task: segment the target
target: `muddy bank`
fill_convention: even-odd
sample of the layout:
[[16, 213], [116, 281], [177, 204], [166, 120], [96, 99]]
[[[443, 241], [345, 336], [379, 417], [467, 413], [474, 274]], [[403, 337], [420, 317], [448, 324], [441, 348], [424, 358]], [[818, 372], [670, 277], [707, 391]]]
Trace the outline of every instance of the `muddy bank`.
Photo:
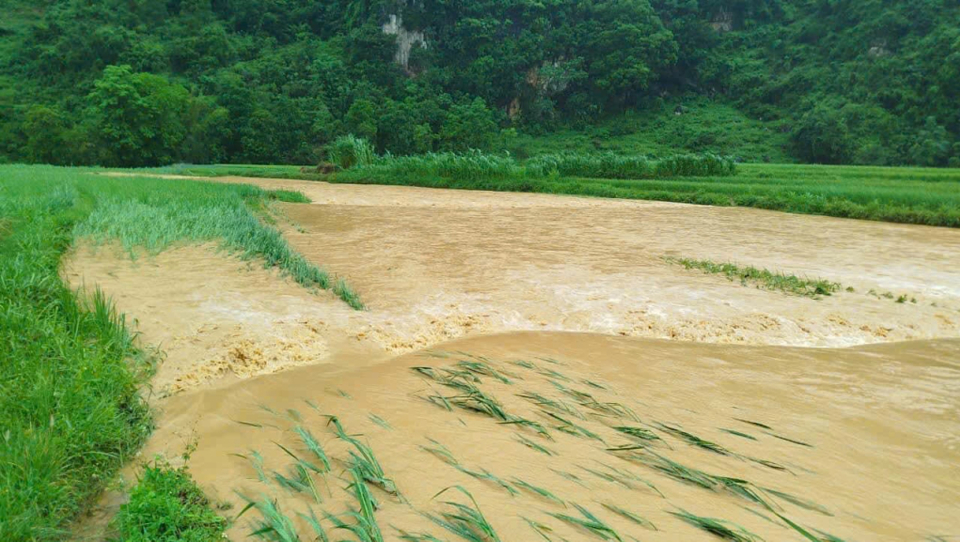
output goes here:
[[[960, 500], [960, 400], [960, 343], [954, 339], [834, 350], [706, 345], [594, 335], [540, 332], [470, 338], [443, 345], [430, 355], [412, 354], [356, 370], [353, 358], [174, 397], [165, 402], [159, 428], [144, 453], [175, 455], [191, 440], [199, 445], [191, 460], [192, 471], [207, 493], [238, 508], [244, 504], [237, 494], [275, 499], [307, 536], [309, 528], [295, 516], [310, 509], [338, 514], [358, 506], [347, 488], [350, 445], [338, 438], [326, 415], [336, 415], [346, 431], [371, 448], [404, 500], [370, 486], [382, 509], [375, 514], [387, 540], [396, 539], [400, 530], [453, 538], [422, 515], [446, 510], [434, 494], [456, 483], [467, 487], [503, 540], [533, 540], [538, 537], [526, 519], [547, 526], [553, 539], [586, 540], [591, 535], [550, 514], [577, 515], [574, 502], [590, 510], [627, 539], [708, 540], [712, 537], [670, 514], [679, 510], [730, 521], [765, 540], [803, 540], [764, 506], [722, 487], [704, 487], [664, 470], [661, 458], [710, 475], [744, 479], [775, 511], [807, 529], [816, 529], [847, 540], [919, 540], [931, 535], [958, 535], [954, 508]], [[537, 422], [542, 430], [508, 423], [455, 404], [460, 391], [410, 369], [418, 365], [463, 372], [464, 362], [484, 365], [500, 376], [469, 372], [472, 383], [514, 417]], [[294, 461], [276, 442], [302, 458], [312, 457], [294, 428], [308, 428], [334, 462], [330, 473], [314, 474], [321, 502], [308, 493], [286, 489], [273, 478], [273, 470], [290, 477]], [[651, 522], [657, 530], [640, 526], [602, 505], [617, 505]], [[613, 428], [620, 426], [639, 427], [656, 436], [654, 440], [637, 439]], [[259, 481], [252, 452], [262, 455], [266, 482]], [[238, 539], [248, 533], [251, 524], [242, 521], [230, 533]], [[695, 445], [678, 430], [710, 443], [713, 449]], [[528, 485], [547, 490], [556, 500], [533, 492]], [[447, 396], [451, 409], [428, 399]], [[641, 446], [631, 452], [610, 451], [624, 445]]]

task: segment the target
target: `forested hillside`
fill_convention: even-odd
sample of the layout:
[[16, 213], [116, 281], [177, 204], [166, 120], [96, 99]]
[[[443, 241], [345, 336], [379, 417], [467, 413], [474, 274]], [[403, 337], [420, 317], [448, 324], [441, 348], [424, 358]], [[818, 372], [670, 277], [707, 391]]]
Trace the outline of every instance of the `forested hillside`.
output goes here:
[[960, 165], [960, 8], [954, 0], [107, 0], [4, 0], [0, 25], [0, 160], [120, 166], [158, 165], [176, 162], [311, 163], [321, 158], [323, 144], [350, 132], [374, 141], [378, 150], [398, 154], [471, 148], [528, 152], [534, 140], [588, 132], [583, 144], [604, 149], [605, 139], [656, 131], [660, 147], [645, 148], [641, 137], [632, 152], [655, 153], [665, 142], [679, 150], [716, 151], [746, 158], [834, 163]]

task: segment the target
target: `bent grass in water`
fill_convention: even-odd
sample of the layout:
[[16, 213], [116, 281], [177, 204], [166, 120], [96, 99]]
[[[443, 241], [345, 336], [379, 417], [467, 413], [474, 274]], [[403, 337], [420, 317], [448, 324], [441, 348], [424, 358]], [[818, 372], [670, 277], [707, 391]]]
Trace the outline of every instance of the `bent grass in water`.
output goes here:
[[665, 262], [682, 266], [689, 270], [695, 269], [710, 274], [722, 274], [732, 281], [738, 281], [743, 285], [750, 284], [764, 289], [779, 291], [790, 294], [808, 297], [815, 299], [825, 296], [829, 296], [841, 290], [841, 284], [821, 279], [809, 279], [750, 266], [742, 266], [732, 263], [719, 263], [708, 260], [699, 260], [687, 258], [663, 257]]

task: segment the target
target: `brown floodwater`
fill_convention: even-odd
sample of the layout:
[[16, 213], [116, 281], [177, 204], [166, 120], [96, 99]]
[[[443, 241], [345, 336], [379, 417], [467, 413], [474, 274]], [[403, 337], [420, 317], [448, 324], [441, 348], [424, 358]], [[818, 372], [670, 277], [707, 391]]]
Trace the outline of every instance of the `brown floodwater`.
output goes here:
[[[400, 530], [456, 540], [423, 515], [444, 512], [446, 500], [470, 501], [444, 488], [459, 484], [468, 489], [503, 540], [542, 540], [526, 520], [543, 525], [553, 540], [588, 540], [592, 535], [550, 514], [577, 515], [576, 502], [610, 524], [624, 539], [707, 540], [712, 536], [670, 514], [679, 511], [730, 521], [767, 540], [803, 540], [777, 513], [811, 532], [849, 540], [915, 540], [960, 534], [960, 340], [960, 231], [738, 209], [615, 200], [233, 178], [270, 188], [300, 189], [315, 204], [278, 206], [286, 239], [309, 259], [349, 281], [370, 308], [356, 312], [328, 293], [312, 294], [254, 262], [241, 262], [209, 246], [177, 248], [132, 260], [114, 247], [77, 246], [63, 270], [72, 285], [101, 286], [165, 356], [153, 383], [159, 426], [143, 454], [176, 457], [190, 442], [198, 444], [189, 468], [207, 493], [240, 511], [243, 495], [276, 499], [307, 540], [308, 530], [296, 513], [341, 513], [356, 507], [346, 471], [349, 445], [335, 435], [325, 415], [337, 415], [347, 432], [369, 445], [403, 498], [372, 489], [382, 508], [375, 514], [386, 540], [398, 540]], [[854, 289], [817, 300], [759, 289], [666, 263], [664, 255], [743, 263], [839, 282]], [[483, 375], [474, 384], [514, 416], [539, 422], [550, 436], [427, 398], [461, 393], [412, 371], [411, 366], [451, 367], [479, 356], [510, 382]], [[292, 476], [293, 459], [275, 443], [306, 459], [310, 453], [292, 429], [308, 427], [332, 457], [332, 472], [312, 475], [321, 499], [279, 487], [271, 472]], [[715, 476], [703, 487], [664, 472], [668, 461]], [[716, 475], [744, 480], [763, 504], [716, 484]], [[652, 522], [657, 530], [640, 526], [602, 506], [613, 503]], [[244, 538], [259, 515], [251, 510], [230, 531], [232, 539]], [[656, 434], [656, 441], [635, 440], [612, 427], [635, 426]], [[110, 516], [123, 495], [107, 495], [98, 517]], [[261, 453], [269, 483], [259, 482], [251, 451]], [[596, 438], [580, 435], [546, 413], [560, 414]], [[562, 404], [562, 410], [532, 403], [530, 392]], [[523, 482], [548, 490], [564, 503], [537, 496]], [[488, 472], [505, 483], [479, 480], [463, 471]], [[440, 459], [441, 444], [457, 460], [459, 469]], [[628, 451], [608, 450], [629, 442], [646, 447]], [[907, 297], [902, 304], [882, 294]]]
[[[461, 353], [442, 358], [413, 353], [356, 370], [354, 360], [302, 368], [221, 388], [177, 395], [165, 402], [159, 427], [145, 453], [176, 456], [190, 440], [199, 446], [189, 462], [192, 473], [209, 494], [240, 509], [244, 504], [237, 494], [275, 499], [291, 518], [310, 509], [338, 514], [357, 507], [347, 488], [348, 446], [336, 437], [325, 415], [337, 415], [346, 431], [370, 447], [404, 499], [372, 489], [383, 508], [375, 514], [387, 540], [398, 540], [398, 531], [427, 532], [454, 541], [422, 515], [446, 510], [436, 494], [451, 485], [466, 486], [503, 540], [537, 540], [525, 518], [547, 525], [558, 537], [585, 541], [591, 536], [549, 514], [577, 515], [574, 502], [590, 510], [627, 539], [693, 540], [711, 538], [669, 513], [679, 510], [732, 522], [767, 540], [804, 540], [764, 507], [728, 491], [685, 483], [654, 468], [657, 455], [709, 474], [747, 480], [778, 513], [807, 529], [816, 529], [847, 540], [913, 540], [960, 534], [956, 512], [960, 488], [960, 340], [942, 340], [840, 349], [732, 346], [554, 332], [527, 332], [461, 339], [436, 350]], [[541, 423], [550, 437], [454, 406], [450, 412], [423, 399], [431, 395], [456, 396], [459, 392], [413, 373], [411, 366], [450, 367], [461, 360], [474, 361], [483, 355], [510, 383], [482, 375], [477, 386], [512, 415]], [[321, 500], [260, 481], [250, 459], [252, 451], [262, 454], [267, 477], [274, 470], [290, 477], [294, 461], [276, 443], [309, 460], [310, 453], [292, 429], [306, 426], [327, 450], [333, 464], [330, 474], [313, 475]], [[490, 473], [514, 488], [514, 495], [495, 482], [476, 480], [424, 449], [443, 445], [465, 470]], [[724, 454], [696, 447], [658, 424], [674, 427], [723, 447]], [[636, 441], [610, 428], [621, 425], [646, 428], [661, 438], [657, 442]], [[654, 523], [656, 531], [640, 527], [602, 507], [613, 503]], [[517, 395], [532, 393], [563, 403], [565, 410], [539, 407]], [[566, 434], [551, 411], [602, 439]], [[253, 511], [230, 531], [237, 540], [249, 532], [257, 514]], [[530, 493], [517, 480], [548, 490], [561, 504]], [[625, 407], [620, 415], [589, 407], [591, 401]], [[638, 452], [610, 452], [609, 448], [631, 443], [649, 446]], [[552, 456], [526, 446], [520, 437], [548, 449]], [[803, 508], [774, 490], [810, 504]], [[554, 384], [592, 398], [569, 395]], [[296, 521], [306, 540], [306, 524]]]

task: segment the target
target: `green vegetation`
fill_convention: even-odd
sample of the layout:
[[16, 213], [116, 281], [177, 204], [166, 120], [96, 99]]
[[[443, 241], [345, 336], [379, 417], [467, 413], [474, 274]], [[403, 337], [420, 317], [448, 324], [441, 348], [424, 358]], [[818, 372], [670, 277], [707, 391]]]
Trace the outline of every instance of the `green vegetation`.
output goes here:
[[344, 170], [357, 166], [366, 166], [372, 163], [375, 157], [375, 153], [372, 145], [365, 139], [351, 135], [339, 137], [331, 143], [327, 153], [329, 160]]
[[[153, 179], [120, 179], [89, 175], [83, 170], [24, 166], [0, 166], [0, 323], [0, 423], [3, 445], [0, 449], [0, 540], [45, 540], [61, 538], [68, 522], [79, 515], [125, 462], [133, 456], [151, 430], [151, 417], [138, 391], [152, 370], [151, 358], [137, 347], [123, 320], [100, 292], [73, 293], [60, 279], [60, 259], [78, 237], [120, 242], [131, 251], [158, 251], [178, 242], [220, 241], [228, 249], [283, 269], [308, 287], [330, 285], [332, 281], [290, 249], [276, 231], [256, 218], [271, 198], [291, 199], [290, 193], [273, 193], [246, 186]], [[167, 487], [184, 476], [148, 470], [149, 482]], [[141, 525], [131, 508], [125, 526]], [[163, 506], [161, 497], [150, 505]]]
[[656, 178], [730, 176], [736, 173], [736, 164], [730, 159], [710, 154], [704, 155], [674, 155], [658, 160], [652, 160], [644, 156], [619, 155], [611, 153], [601, 154], [584, 154], [569, 153], [554, 155], [541, 155], [527, 162], [526, 171], [529, 175], [538, 177], [555, 176], [612, 179], [639, 179]]
[[237, 175], [307, 179], [341, 183], [404, 185], [444, 188], [545, 193], [614, 198], [655, 200], [708, 205], [749, 207], [788, 212], [880, 221], [951, 227], [960, 227], [960, 172], [945, 169], [799, 165], [737, 164], [736, 175], [720, 177], [686, 177], [655, 179], [606, 179], [571, 177], [538, 177], [525, 174], [523, 166], [506, 157], [472, 153], [453, 160], [446, 154], [442, 171], [438, 161], [420, 157], [382, 158], [371, 166], [351, 169], [332, 175], [301, 172], [294, 166], [180, 166], [150, 170], [160, 173], [176, 173], [203, 176]]
[[735, 542], [756, 542], [761, 539], [741, 527], [737, 526], [725, 521], [707, 517], [703, 517], [684, 511], [670, 513], [690, 524], [715, 535], [723, 539]]
[[401, 155], [433, 151], [510, 150], [525, 157], [547, 150], [610, 150], [657, 155], [682, 151], [723, 153], [751, 160], [934, 166], [959, 165], [960, 122], [954, 111], [960, 91], [960, 6], [946, 0], [843, 2], [764, 0], [678, 2], [674, 0], [596, 0], [531, 3], [520, 0], [481, 0], [460, 4], [390, 0], [272, 1], [263, 0], [135, 2], [123, 0], [7, 0], [0, 26], [0, 160], [119, 166], [163, 165], [178, 162], [317, 163], [335, 138], [351, 133], [372, 141], [378, 151]]
[[261, 207], [264, 201], [270, 199], [292, 199], [299, 202], [305, 198], [300, 194], [287, 192], [267, 192], [255, 187], [242, 185], [216, 185], [204, 183], [148, 179], [98, 179], [94, 182], [102, 186], [104, 196], [84, 222], [78, 225], [75, 235], [92, 239], [97, 242], [117, 241], [132, 252], [137, 248], [144, 248], [151, 252], [158, 252], [177, 242], [203, 242], [220, 241], [225, 248], [238, 253], [243, 257], [263, 259], [267, 267], [276, 267], [307, 288], [329, 289], [355, 309], [364, 308], [358, 295], [341, 280], [334, 281], [324, 272], [292, 250], [279, 231], [266, 225], [251, 209]]
[[600, 538], [604, 540], [611, 540], [622, 541], [623, 539], [613, 528], [590, 512], [589, 510], [573, 502], [573, 506], [581, 513], [582, 517], [571, 516], [566, 514], [562, 514], [550, 513], [553, 517], [582, 528]]
[[[748, 266], [741, 266], [730, 263], [716, 263], [711, 261], [682, 258], [664, 257], [665, 262], [681, 265], [687, 269], [694, 269], [713, 274], [722, 274], [731, 280], [738, 280], [744, 285], [750, 284], [770, 290], [775, 290], [816, 299], [824, 295], [828, 296], [840, 290], [840, 284], [820, 279], [808, 279]], [[693, 441], [697, 437], [690, 436]], [[684, 432], [676, 430], [679, 434]]]
[[452, 501], [443, 502], [452, 510], [442, 512], [438, 515], [427, 515], [431, 520], [453, 534], [469, 542], [501, 542], [495, 530], [483, 514], [473, 496], [463, 486], [455, 486], [441, 491], [437, 496], [451, 489], [455, 489], [467, 497], [473, 506]]
[[222, 539], [227, 522], [213, 511], [208, 500], [194, 482], [186, 467], [174, 468], [158, 459], [153, 465], [147, 466], [140, 480], [131, 493], [129, 502], [123, 505], [114, 521], [119, 539], [128, 542], [209, 542]]
[[0, 216], [10, 227], [0, 238], [0, 429], [3, 443], [0, 452], [0, 538], [5, 541], [60, 539], [68, 522], [80, 514], [126, 460], [132, 458], [151, 429], [151, 416], [137, 391], [151, 369], [148, 357], [135, 346], [123, 318], [114, 312], [109, 301], [99, 292], [79, 297], [64, 285], [59, 276], [60, 258], [71, 245], [74, 229], [93, 210], [93, 188], [76, 182], [77, 173], [49, 168], [0, 167]]

